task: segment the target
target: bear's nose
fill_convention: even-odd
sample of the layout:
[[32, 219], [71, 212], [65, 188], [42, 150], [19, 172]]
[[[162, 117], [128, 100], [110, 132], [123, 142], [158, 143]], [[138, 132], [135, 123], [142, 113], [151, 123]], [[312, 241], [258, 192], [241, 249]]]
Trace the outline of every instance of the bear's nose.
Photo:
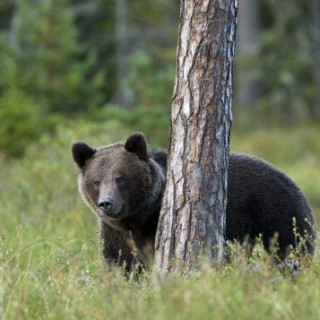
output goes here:
[[104, 198], [99, 201], [98, 205], [103, 211], [107, 212], [111, 210], [113, 206], [113, 200], [109, 198]]

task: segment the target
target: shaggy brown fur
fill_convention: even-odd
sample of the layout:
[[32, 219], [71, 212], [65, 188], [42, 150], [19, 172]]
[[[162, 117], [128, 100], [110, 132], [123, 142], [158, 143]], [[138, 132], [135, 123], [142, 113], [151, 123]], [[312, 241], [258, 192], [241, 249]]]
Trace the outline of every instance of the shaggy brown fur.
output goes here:
[[[164, 150], [148, 150], [146, 140], [142, 134], [137, 133], [130, 136], [125, 143], [119, 143], [95, 149], [82, 142], [74, 143], [72, 150], [73, 156], [80, 169], [78, 181], [80, 193], [88, 206], [97, 215], [100, 222], [100, 236], [103, 243], [103, 256], [108, 264], [125, 264], [129, 271], [137, 260], [145, 261], [154, 254], [154, 242], [165, 182], [167, 155]], [[285, 257], [288, 247], [296, 247], [301, 238], [306, 239], [306, 250], [313, 255], [313, 247], [316, 236], [315, 229], [315, 223], [307, 201], [298, 188], [289, 178], [265, 162], [249, 156], [230, 153], [229, 161], [228, 196], [226, 219], [226, 240], [238, 240], [242, 242], [248, 235], [250, 240], [261, 235], [265, 248], [269, 248], [271, 238], [278, 234], [279, 256]], [[294, 217], [296, 232], [293, 232], [293, 221]]]

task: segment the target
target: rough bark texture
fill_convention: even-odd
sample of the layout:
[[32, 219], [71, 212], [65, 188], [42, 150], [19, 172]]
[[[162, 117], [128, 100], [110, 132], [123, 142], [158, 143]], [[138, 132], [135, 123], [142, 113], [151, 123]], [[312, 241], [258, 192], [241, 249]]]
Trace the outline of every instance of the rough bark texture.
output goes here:
[[177, 68], [171, 115], [171, 132], [170, 151], [167, 175], [167, 183], [157, 231], [155, 264], [158, 269], [167, 270], [171, 268], [173, 259], [188, 268], [192, 268], [199, 253], [205, 253], [211, 260], [220, 261], [223, 255], [223, 239], [225, 227], [225, 219], [229, 138], [231, 122], [232, 82], [233, 59], [235, 44], [237, 0], [181, 0], [179, 35], [177, 53]]

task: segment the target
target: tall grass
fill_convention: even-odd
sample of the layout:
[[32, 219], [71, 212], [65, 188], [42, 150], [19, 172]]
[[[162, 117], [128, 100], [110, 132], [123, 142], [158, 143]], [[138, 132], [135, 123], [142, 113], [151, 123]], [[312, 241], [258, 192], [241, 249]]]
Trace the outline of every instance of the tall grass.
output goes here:
[[[70, 147], [73, 141], [81, 139], [93, 145], [107, 144], [124, 138], [131, 132], [130, 128], [124, 129], [118, 122], [110, 122], [106, 125], [78, 121], [58, 130], [56, 136], [44, 136], [38, 143], [29, 146], [24, 158], [16, 160], [2, 158], [0, 176], [0, 315], [2, 319], [292, 319], [320, 319], [320, 260], [317, 255], [313, 264], [307, 266], [296, 276], [280, 272], [263, 253], [257, 255], [248, 262], [239, 252], [232, 262], [219, 269], [212, 269], [203, 264], [202, 268], [186, 276], [176, 273], [160, 278], [150, 272], [143, 275], [139, 281], [133, 279], [125, 280], [119, 270], [105, 272], [97, 252], [97, 222], [95, 217], [84, 205], [78, 195], [76, 181], [77, 170], [71, 158]], [[251, 153], [264, 158], [289, 175], [301, 188], [309, 200], [319, 225], [320, 217], [320, 146], [319, 142], [320, 128], [312, 126], [293, 129], [286, 128], [245, 132], [235, 129], [232, 135], [232, 147], [234, 151]]]

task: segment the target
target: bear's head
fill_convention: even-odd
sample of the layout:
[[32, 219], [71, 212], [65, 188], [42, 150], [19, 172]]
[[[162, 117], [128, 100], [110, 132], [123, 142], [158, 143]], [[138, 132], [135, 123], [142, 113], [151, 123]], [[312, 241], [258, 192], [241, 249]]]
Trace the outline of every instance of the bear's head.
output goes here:
[[80, 169], [78, 181], [80, 193], [89, 207], [95, 212], [102, 221], [112, 225], [117, 226], [119, 221], [130, 217], [145, 212], [144, 208], [152, 206], [152, 201], [159, 197], [162, 192], [165, 177], [158, 163], [151, 158], [148, 154], [147, 142], [143, 134], [139, 133], [134, 133], [127, 139], [125, 143], [119, 143], [95, 149], [83, 142], [75, 142], [72, 147], [72, 152], [74, 160]]

